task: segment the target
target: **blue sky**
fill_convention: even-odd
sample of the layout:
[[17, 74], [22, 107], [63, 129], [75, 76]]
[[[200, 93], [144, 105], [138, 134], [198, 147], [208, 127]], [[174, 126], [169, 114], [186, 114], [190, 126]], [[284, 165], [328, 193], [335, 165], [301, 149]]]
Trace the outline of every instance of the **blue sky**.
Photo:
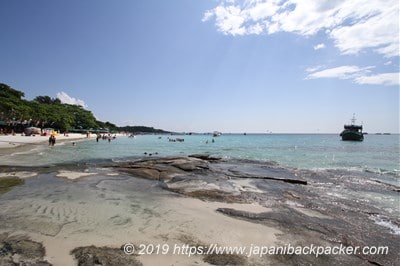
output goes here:
[[0, 0], [2, 15], [0, 49], [0, 81], [25, 92], [27, 100], [39, 95], [58, 97], [64, 102], [80, 104], [92, 111], [99, 120], [112, 122], [118, 125], [145, 125], [168, 130], [204, 132], [218, 130], [224, 132], [287, 132], [338, 133], [354, 113], [367, 132], [399, 132], [399, 2], [392, 0], [306, 1], [292, 0], [254, 1], [181, 0], [165, 1], [157, 0], [114, 1], [96, 0], [46, 1]]

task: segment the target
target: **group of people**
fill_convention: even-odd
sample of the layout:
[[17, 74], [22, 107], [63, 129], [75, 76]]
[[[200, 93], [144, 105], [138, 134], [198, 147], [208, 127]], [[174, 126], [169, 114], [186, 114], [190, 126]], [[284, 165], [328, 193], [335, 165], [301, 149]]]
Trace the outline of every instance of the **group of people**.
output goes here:
[[100, 135], [102, 134], [97, 134], [96, 138], [96, 142], [100, 141], [98, 140], [100, 139], [104, 140], [108, 140], [108, 142], [111, 142], [111, 140], [116, 138], [116, 135], [112, 136], [111, 134], [106, 134]]
[[177, 139], [170, 138], [168, 137], [169, 142], [184, 142], [184, 139], [182, 138], [175, 138]]

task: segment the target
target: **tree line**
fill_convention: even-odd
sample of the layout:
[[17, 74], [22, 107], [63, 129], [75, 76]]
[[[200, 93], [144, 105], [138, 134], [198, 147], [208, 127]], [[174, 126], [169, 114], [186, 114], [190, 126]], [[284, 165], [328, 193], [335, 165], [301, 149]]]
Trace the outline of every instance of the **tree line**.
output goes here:
[[117, 128], [113, 123], [97, 121], [91, 111], [86, 110], [81, 106], [62, 103], [58, 98], [52, 98], [48, 96], [38, 96], [31, 101], [23, 99], [25, 95], [24, 92], [16, 90], [6, 84], [0, 83], [0, 120], [7, 125], [16, 127], [17, 128], [32, 126], [43, 128], [54, 128], [63, 132], [72, 129], [98, 129], [106, 127]]
[[165, 133], [164, 131], [142, 126], [136, 127], [118, 127], [114, 124], [110, 122], [106, 122], [98, 121], [94, 116], [91, 111], [85, 109], [81, 106], [62, 103], [59, 98], [52, 98], [48, 96], [37, 96], [31, 101], [24, 99], [24, 92], [14, 89], [6, 84], [0, 83], [0, 125], [11, 127], [18, 130], [31, 126], [43, 128], [53, 128], [62, 132], [74, 130], [107, 130], [111, 132], [119, 131], [134, 132], [161, 133]]

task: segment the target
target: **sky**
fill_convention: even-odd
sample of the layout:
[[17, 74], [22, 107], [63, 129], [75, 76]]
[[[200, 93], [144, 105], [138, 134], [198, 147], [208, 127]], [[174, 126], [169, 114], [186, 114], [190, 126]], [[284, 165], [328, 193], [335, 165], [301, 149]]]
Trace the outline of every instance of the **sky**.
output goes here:
[[355, 113], [358, 123], [362, 123], [366, 132], [399, 132], [399, 2], [395, 0], [129, 0], [110, 1], [102, 0], [36, 0], [2, 0], [0, 4], [2, 16], [0, 27], [0, 82], [22, 91], [28, 101], [41, 94], [60, 99], [65, 103], [78, 104], [93, 112], [97, 119], [121, 125], [141, 125], [181, 132], [205, 132], [310, 133], [339, 133]]

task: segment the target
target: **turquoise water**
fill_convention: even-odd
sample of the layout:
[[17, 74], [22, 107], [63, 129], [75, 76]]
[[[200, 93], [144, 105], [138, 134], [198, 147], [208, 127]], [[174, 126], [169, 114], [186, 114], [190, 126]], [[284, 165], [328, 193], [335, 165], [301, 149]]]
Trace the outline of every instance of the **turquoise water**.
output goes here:
[[[244, 135], [233, 134], [226, 134], [214, 138], [210, 135], [184, 135], [179, 136], [153, 135], [141, 135], [131, 138], [120, 136], [110, 142], [103, 140], [97, 142], [93, 139], [78, 142], [76, 146], [72, 146], [70, 142], [60, 143], [51, 149], [46, 145], [38, 145], [32, 150], [0, 156], [1, 165], [48, 165], [64, 163], [87, 162], [98, 160], [122, 160], [142, 157], [151, 154], [155, 156], [188, 155], [197, 153], [208, 154], [229, 159], [242, 159], [262, 161], [273, 161], [284, 167], [291, 167], [316, 170], [321, 169], [340, 169], [388, 174], [395, 176], [400, 176], [399, 153], [399, 135], [366, 135], [364, 142], [353, 142], [341, 141], [337, 134], [251, 134]], [[184, 138], [184, 142], [170, 142], [167, 138]]]

